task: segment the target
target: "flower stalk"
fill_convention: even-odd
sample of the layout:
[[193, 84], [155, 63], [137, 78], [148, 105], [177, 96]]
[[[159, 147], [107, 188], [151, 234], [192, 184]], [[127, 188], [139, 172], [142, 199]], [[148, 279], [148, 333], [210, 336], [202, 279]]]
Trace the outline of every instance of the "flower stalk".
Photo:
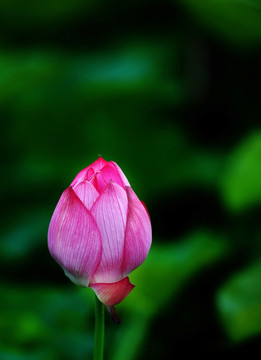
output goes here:
[[97, 297], [95, 294], [95, 323], [94, 352], [94, 360], [103, 360], [104, 348], [104, 306]]

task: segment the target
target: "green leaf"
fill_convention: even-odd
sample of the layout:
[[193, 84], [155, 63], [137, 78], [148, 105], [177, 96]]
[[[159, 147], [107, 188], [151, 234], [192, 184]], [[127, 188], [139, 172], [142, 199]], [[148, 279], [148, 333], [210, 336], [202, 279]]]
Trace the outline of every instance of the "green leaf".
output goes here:
[[261, 275], [261, 261], [234, 275], [219, 291], [217, 295], [217, 307], [222, 320], [223, 325], [229, 337], [235, 341], [240, 341], [261, 333], [261, 281], [260, 283]]
[[229, 158], [221, 180], [221, 192], [227, 206], [231, 209], [237, 211], [242, 210], [256, 204], [260, 203], [261, 199], [261, 132], [255, 132], [243, 141], [232, 153]]

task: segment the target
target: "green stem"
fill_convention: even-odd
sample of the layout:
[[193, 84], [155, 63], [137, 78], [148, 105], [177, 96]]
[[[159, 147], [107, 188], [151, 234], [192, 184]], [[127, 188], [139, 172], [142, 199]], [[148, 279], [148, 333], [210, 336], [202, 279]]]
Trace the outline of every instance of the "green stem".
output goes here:
[[94, 349], [94, 360], [103, 360], [104, 346], [104, 306], [99, 300], [95, 294], [95, 328]]

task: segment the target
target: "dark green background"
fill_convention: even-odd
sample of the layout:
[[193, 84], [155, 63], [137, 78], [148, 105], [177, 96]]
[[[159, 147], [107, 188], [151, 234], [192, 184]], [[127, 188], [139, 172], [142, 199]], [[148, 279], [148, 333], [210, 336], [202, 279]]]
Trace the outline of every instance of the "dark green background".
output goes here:
[[0, 359], [5, 360], [79, 360], [92, 358], [94, 318], [92, 290], [75, 287], [67, 278], [48, 253], [46, 237], [49, 221], [60, 195], [77, 173], [101, 155], [107, 160], [114, 160], [122, 168], [139, 197], [145, 201], [151, 215], [153, 230], [153, 245], [146, 262], [129, 277], [137, 288], [117, 307], [122, 323], [116, 326], [106, 315], [106, 360], [179, 359], [189, 355], [211, 358], [215, 355], [246, 355], [250, 358], [260, 348], [261, 318], [261, 229], [260, 224], [261, 202], [260, 52], [261, 38], [261, 4], [254, 0], [119, 1], [57, 0], [35, 1], [3, 0], [0, 4], [0, 99], [2, 168], [1, 177], [0, 316]]

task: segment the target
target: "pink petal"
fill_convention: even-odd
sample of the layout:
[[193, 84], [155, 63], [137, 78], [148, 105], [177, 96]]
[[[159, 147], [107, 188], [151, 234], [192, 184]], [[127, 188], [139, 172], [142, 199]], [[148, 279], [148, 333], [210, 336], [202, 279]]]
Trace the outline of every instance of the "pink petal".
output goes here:
[[134, 192], [130, 187], [126, 187], [126, 189], [128, 200], [128, 215], [127, 219], [125, 240], [124, 253], [122, 267], [122, 276], [125, 276], [142, 264], [147, 256], [151, 245], [152, 239], [152, 235], [151, 224], [149, 216], [146, 209], [142, 203], [138, 198]]
[[111, 161], [110, 160], [110, 164], [112, 164], [115, 168], [118, 173], [120, 178], [121, 178], [122, 181], [125, 186], [130, 186], [129, 182], [126, 177], [122, 170], [121, 169], [115, 162]]
[[91, 181], [90, 180], [95, 173], [92, 167], [89, 167], [87, 171], [86, 178], [87, 181]]
[[90, 182], [83, 180], [82, 181], [77, 183], [73, 188], [74, 191], [78, 197], [89, 211], [100, 194]]
[[101, 242], [101, 236], [94, 219], [90, 213], [76, 195], [72, 188], [68, 187], [63, 193], [56, 207], [49, 226], [48, 235], [48, 244], [50, 253], [63, 268], [72, 281], [83, 286], [88, 286], [92, 276], [100, 262], [102, 249]]
[[96, 173], [94, 178], [91, 180], [99, 193], [102, 193], [107, 184], [107, 183], [104, 178], [102, 172], [100, 172], [100, 171]]
[[125, 189], [125, 187], [124, 183], [121, 178], [118, 172], [115, 167], [111, 164], [109, 163], [108, 165], [104, 166], [101, 170], [101, 171], [106, 182], [108, 182], [111, 180], [121, 186]]
[[128, 204], [126, 191], [120, 186], [110, 181], [101, 195], [94, 204], [91, 210], [92, 215], [95, 219], [101, 234], [103, 251], [102, 252], [102, 258], [99, 266], [94, 276], [94, 282], [114, 282], [119, 280], [120, 276], [124, 244], [125, 230]]
[[91, 284], [90, 286], [95, 292], [100, 301], [107, 306], [111, 306], [119, 304], [131, 291], [135, 286], [136, 285], [131, 284], [128, 277], [126, 277], [121, 280], [117, 282], [111, 283], [99, 283]]
[[[104, 158], [100, 157], [98, 159], [87, 167], [80, 171], [74, 179], [71, 184], [71, 186], [73, 186], [78, 182], [82, 180], [90, 180], [90, 176], [95, 172], [100, 171], [108, 162], [103, 159]], [[90, 174], [89, 169], [92, 168], [92, 172]]]
[[73, 187], [76, 183], [80, 181], [85, 179], [87, 176], [87, 172], [89, 167], [85, 168], [79, 172], [70, 185], [71, 186]]
[[97, 160], [89, 166], [92, 167], [93, 167], [94, 171], [96, 172], [101, 170], [104, 166], [108, 164], [109, 163], [105, 160], [100, 156], [99, 156]]

